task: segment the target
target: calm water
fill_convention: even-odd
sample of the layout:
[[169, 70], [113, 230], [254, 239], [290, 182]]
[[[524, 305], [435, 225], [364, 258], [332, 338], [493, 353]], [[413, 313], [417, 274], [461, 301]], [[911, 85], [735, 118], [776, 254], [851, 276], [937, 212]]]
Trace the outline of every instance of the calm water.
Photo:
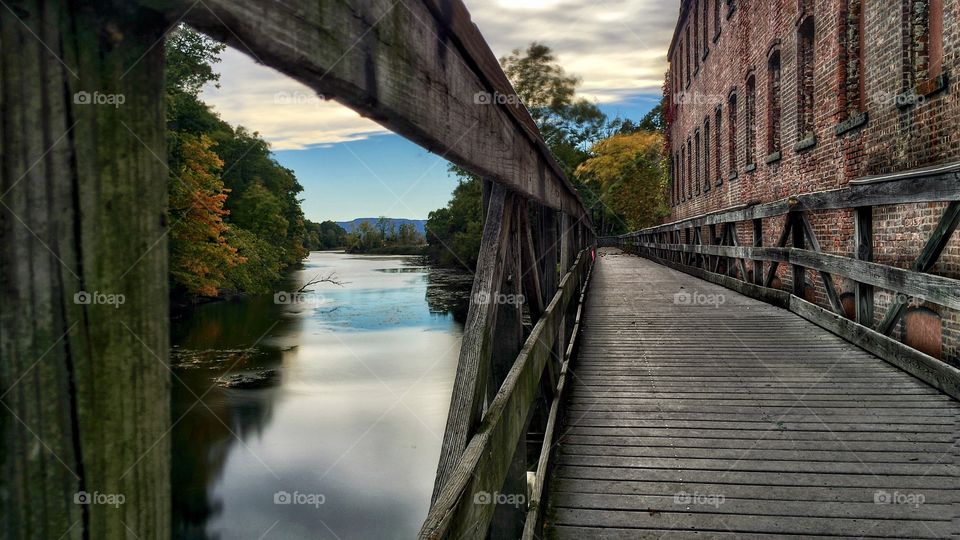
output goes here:
[[279, 305], [271, 295], [208, 304], [174, 323], [172, 356], [177, 377], [172, 387], [174, 530], [180, 538], [411, 538], [415, 535], [428, 507], [455, 370], [471, 277], [422, 265], [418, 258], [357, 256], [315, 252], [291, 278], [286, 290], [296, 290], [311, 278], [335, 272], [344, 285], [319, 284], [297, 302]]

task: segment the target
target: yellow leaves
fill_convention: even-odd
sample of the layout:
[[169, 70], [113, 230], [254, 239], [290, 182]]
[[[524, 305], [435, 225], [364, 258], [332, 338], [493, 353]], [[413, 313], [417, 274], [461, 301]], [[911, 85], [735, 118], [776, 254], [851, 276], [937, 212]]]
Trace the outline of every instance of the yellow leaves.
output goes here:
[[655, 224], [666, 211], [665, 195], [667, 174], [662, 156], [663, 138], [658, 132], [641, 132], [627, 134], [617, 134], [596, 143], [591, 149], [592, 157], [577, 167], [576, 174], [585, 184], [593, 184], [599, 193], [600, 201], [624, 220], [630, 229], [638, 229]]

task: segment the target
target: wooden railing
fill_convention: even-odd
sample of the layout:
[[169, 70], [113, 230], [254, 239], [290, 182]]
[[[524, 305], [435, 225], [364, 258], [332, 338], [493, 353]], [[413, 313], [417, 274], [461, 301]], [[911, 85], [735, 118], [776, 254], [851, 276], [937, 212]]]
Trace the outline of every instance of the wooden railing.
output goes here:
[[[630, 233], [617, 238], [617, 244], [624, 249], [757, 298], [781, 305], [874, 353], [953, 396], [960, 399], [960, 371], [890, 337], [903, 317], [911, 297], [960, 311], [960, 280], [928, 273], [938, 261], [960, 221], [960, 163], [889, 175], [865, 178], [840, 189], [803, 194], [766, 204], [746, 205]], [[911, 270], [874, 262], [874, 208], [912, 203], [946, 203], [941, 217], [927, 239]], [[853, 214], [853, 257], [824, 252], [811, 223], [811, 212], [850, 210]], [[806, 269], [815, 270], [828, 310], [806, 300]], [[834, 276], [853, 280], [854, 312], [850, 318], [842, 304]], [[765, 218], [783, 218], [783, 224], [775, 246], [764, 246]], [[875, 288], [891, 291], [889, 305], [878, 323], [875, 318]], [[789, 266], [792, 292], [771, 288], [782, 266]], [[751, 245], [742, 245], [739, 224], [749, 225]]]
[[[432, 506], [420, 533], [421, 538], [484, 538], [488, 533], [494, 538], [532, 538], [540, 525], [539, 502], [544, 488], [567, 362], [573, 353], [582, 303], [593, 262], [593, 231], [584, 223], [566, 214], [530, 202], [494, 183], [487, 187], [486, 220], [455, 384], [439, 463]], [[528, 489], [528, 475], [535, 474], [533, 490]], [[524, 306], [531, 324], [524, 327]]]

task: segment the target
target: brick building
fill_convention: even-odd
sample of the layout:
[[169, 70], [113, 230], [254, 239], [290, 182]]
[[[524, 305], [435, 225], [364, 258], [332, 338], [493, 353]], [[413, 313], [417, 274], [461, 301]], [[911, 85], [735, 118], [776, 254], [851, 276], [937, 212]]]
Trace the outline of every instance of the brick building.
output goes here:
[[[682, 0], [679, 19], [669, 51], [670, 68], [665, 86], [671, 175], [669, 198], [673, 221], [746, 204], [771, 202], [798, 194], [845, 187], [853, 180], [960, 161], [960, 105], [949, 78], [960, 53], [960, 0]], [[945, 203], [877, 207], [874, 211], [874, 261], [909, 269], [944, 211]], [[960, 320], [958, 313], [914, 300], [910, 309], [930, 316], [913, 331], [903, 322], [893, 335], [955, 364], [960, 356]], [[853, 257], [853, 211], [818, 212], [810, 217], [823, 251]], [[931, 273], [960, 278], [960, 240], [954, 237]], [[806, 297], [824, 306], [826, 293], [811, 272]], [[764, 246], [776, 243], [780, 228], [774, 223], [764, 227]], [[849, 280], [834, 279], [837, 289], [848, 297], [855, 285]], [[781, 267], [777, 287], [792, 288], [790, 272]], [[886, 299], [878, 290], [876, 318], [883, 317]], [[745, 245], [751, 244], [748, 227], [737, 230]]]

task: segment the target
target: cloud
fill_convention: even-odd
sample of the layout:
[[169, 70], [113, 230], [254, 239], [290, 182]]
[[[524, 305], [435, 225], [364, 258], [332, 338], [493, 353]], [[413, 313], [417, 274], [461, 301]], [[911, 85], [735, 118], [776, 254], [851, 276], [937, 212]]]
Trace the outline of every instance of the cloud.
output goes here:
[[[583, 79], [578, 93], [602, 104], [622, 103], [639, 94], [659, 94], [667, 66], [666, 53], [679, 10], [677, 0], [595, 0], [589, 4], [582, 0], [465, 0], [473, 18], [498, 58], [535, 41], [550, 45], [566, 71]], [[359, 140], [390, 131], [335, 102], [322, 100], [306, 86], [254, 61], [238, 51], [227, 49], [218, 68], [221, 74], [220, 88], [206, 87], [202, 97], [227, 121], [260, 132], [277, 150], [294, 149]]]
[[558, 0], [465, 0], [473, 18], [498, 58], [517, 48], [523, 49], [534, 40], [550, 46], [567, 72], [581, 77], [583, 83], [578, 92], [602, 103], [615, 103], [632, 94], [660, 94], [667, 65], [666, 54], [679, 11], [679, 3], [675, 0]]
[[308, 87], [272, 69], [259, 64], [238, 50], [226, 49], [222, 56], [222, 62], [216, 68], [221, 74], [219, 89], [209, 85], [203, 89], [202, 99], [213, 107], [223, 119], [234, 125], [241, 125], [258, 132], [277, 150], [303, 149], [307, 147], [359, 140], [378, 134], [389, 133], [387, 129], [338, 103], [324, 100]]

